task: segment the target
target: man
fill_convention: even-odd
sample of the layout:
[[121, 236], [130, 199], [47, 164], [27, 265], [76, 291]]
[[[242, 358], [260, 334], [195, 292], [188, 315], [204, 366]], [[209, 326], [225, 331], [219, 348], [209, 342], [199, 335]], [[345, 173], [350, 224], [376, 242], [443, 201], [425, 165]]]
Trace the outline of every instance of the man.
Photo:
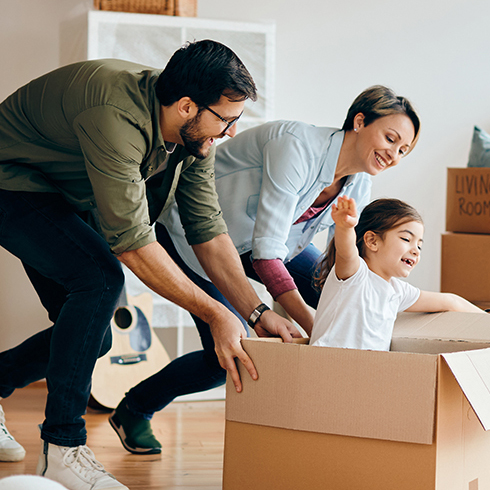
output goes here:
[[[239, 342], [246, 332], [234, 314], [194, 285], [180, 270], [156, 240], [151, 224], [176, 198], [189, 243], [193, 245], [207, 273], [243, 316], [251, 317], [260, 302], [246, 278], [223, 221], [214, 186], [214, 140], [233, 134], [247, 98], [256, 99], [256, 89], [250, 74], [230, 49], [211, 40], [188, 44], [175, 53], [163, 72], [117, 60], [96, 60], [65, 66], [25, 85], [0, 105], [0, 245], [19, 257], [54, 326], [31, 337], [17, 347], [0, 354], [0, 397], [9, 396], [15, 389], [46, 377], [48, 390], [45, 418], [41, 429], [42, 447], [37, 472], [74, 490], [127, 489], [103, 469], [86, 444], [86, 433], [83, 416], [90, 392], [90, 382], [95, 360], [110, 349], [109, 323], [124, 282], [119, 260], [131, 269], [149, 288], [209, 322], [221, 366], [229, 371], [238, 392], [242, 389], [234, 358], [240, 359], [255, 380], [258, 374]], [[292, 334], [299, 335], [290, 323], [267, 310], [257, 324], [265, 330], [290, 342]]]

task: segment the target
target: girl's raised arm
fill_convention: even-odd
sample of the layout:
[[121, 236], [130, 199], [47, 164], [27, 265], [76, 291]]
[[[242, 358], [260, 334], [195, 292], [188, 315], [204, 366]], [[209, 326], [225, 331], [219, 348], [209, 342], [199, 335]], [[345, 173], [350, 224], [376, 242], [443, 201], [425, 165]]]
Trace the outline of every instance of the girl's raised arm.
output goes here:
[[335, 248], [336, 252], [335, 267], [335, 271], [338, 278], [342, 280], [347, 279], [356, 273], [359, 267], [359, 254], [356, 245], [356, 238], [355, 227], [358, 221], [357, 209], [354, 199], [343, 196], [339, 196], [337, 205], [333, 204], [331, 214], [335, 224]]

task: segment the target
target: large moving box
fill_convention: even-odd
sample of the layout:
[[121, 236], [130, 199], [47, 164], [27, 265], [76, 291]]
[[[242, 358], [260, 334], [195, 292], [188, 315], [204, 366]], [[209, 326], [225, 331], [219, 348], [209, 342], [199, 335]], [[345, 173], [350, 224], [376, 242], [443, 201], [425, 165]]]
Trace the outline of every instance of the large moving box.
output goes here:
[[441, 244], [441, 291], [455, 293], [472, 302], [490, 302], [490, 235], [478, 234], [450, 233], [443, 233]]
[[448, 168], [447, 177], [446, 222], [446, 230], [454, 232], [483, 233], [490, 233], [490, 168]]
[[239, 363], [244, 391], [237, 395], [229, 379], [227, 389], [225, 447], [223, 489], [228, 490], [316, 490], [485, 490], [490, 488], [490, 420], [490, 315], [473, 313], [411, 314], [405, 313], [397, 321], [391, 352], [315, 347], [299, 343], [289, 344], [263, 339], [244, 339], [243, 345], [257, 367], [260, 379], [254, 382]]

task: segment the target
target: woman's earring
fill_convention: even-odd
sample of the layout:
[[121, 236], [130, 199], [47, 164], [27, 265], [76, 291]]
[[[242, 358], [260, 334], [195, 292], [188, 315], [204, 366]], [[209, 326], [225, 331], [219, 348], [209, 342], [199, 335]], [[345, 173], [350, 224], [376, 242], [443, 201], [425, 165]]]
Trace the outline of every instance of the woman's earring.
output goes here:
[[358, 128], [354, 128], [354, 130], [357, 134], [358, 131]]

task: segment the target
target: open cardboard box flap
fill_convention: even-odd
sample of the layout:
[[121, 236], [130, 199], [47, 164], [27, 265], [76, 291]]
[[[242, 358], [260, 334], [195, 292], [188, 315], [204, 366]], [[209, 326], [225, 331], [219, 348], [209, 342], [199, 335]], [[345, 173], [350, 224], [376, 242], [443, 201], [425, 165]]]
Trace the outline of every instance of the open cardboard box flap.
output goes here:
[[[259, 380], [253, 381], [239, 362], [239, 369], [243, 384], [243, 392], [237, 395], [228, 379], [226, 420], [289, 429], [406, 442], [429, 444], [433, 443], [435, 412], [438, 356], [450, 345], [449, 351], [465, 351], [444, 354], [444, 358], [476, 413], [484, 428], [490, 427], [490, 349], [470, 351], [475, 348], [490, 347], [490, 316], [466, 313], [402, 314], [396, 324], [394, 339], [405, 339], [415, 352], [388, 352], [306, 346], [303, 342], [286, 344], [268, 339], [243, 339], [243, 346], [254, 362], [259, 373]], [[427, 342], [431, 343], [433, 352], [421, 354], [416, 351]]]
[[478, 418], [483, 428], [487, 431], [490, 427], [490, 348], [480, 350], [457, 352], [444, 354], [442, 355]]
[[408, 350], [417, 352], [440, 353], [451, 370], [459, 385], [485, 430], [490, 429], [490, 315], [455, 312], [445, 312], [432, 314], [416, 313], [403, 313], [399, 315], [395, 325], [391, 349], [396, 351], [403, 350]]
[[434, 346], [434, 353], [438, 353], [485, 348], [490, 346], [490, 315], [475, 313], [449, 312], [441, 313], [403, 313], [399, 314], [394, 327], [391, 350], [399, 351], [398, 344], [404, 340], [411, 341], [410, 351], [417, 352], [428, 352], [425, 344]]

